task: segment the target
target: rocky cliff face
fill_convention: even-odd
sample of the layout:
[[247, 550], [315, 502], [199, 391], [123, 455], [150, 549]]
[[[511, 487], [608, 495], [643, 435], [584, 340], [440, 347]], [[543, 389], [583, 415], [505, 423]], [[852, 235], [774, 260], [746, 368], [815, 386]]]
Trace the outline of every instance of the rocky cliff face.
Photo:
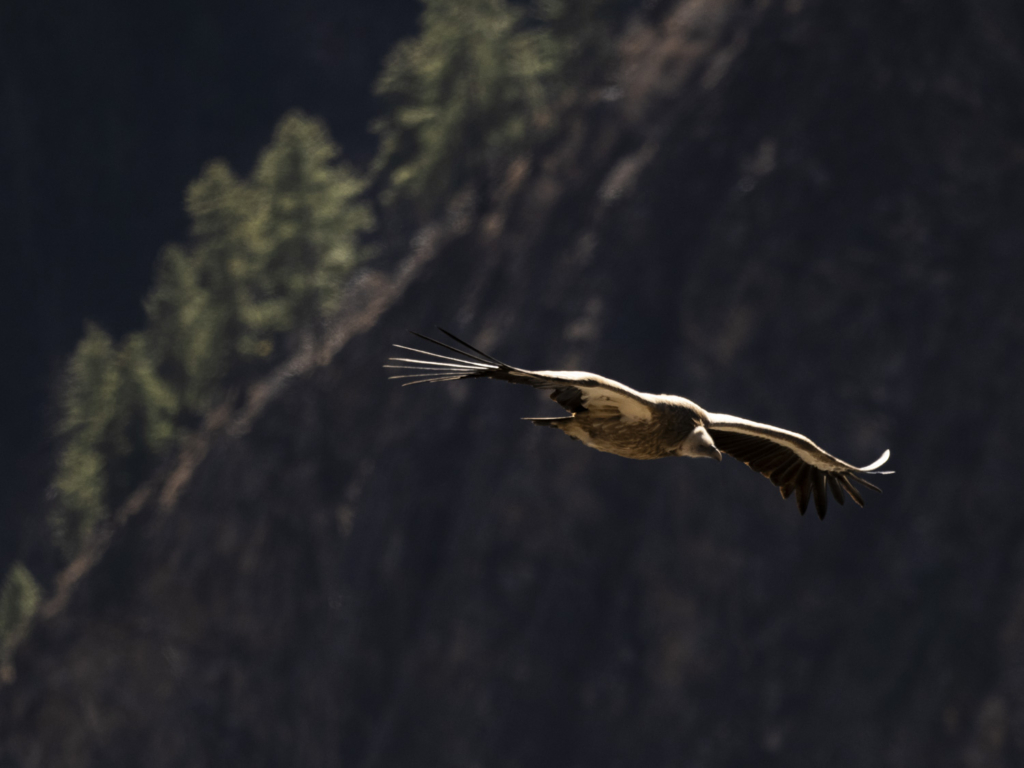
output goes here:
[[[423, 232], [393, 273], [365, 273], [335, 333], [330, 361], [307, 357], [259, 388], [249, 409], [220, 416], [111, 537], [104, 553], [49, 610], [17, 657], [17, 679], [0, 693], [4, 765], [551, 765], [999, 766], [1024, 760], [1024, 514], [1019, 501], [1023, 313], [1019, 295], [1024, 279], [1024, 18], [1011, 3], [752, 3], [688, 0], [666, 11], [659, 25], [628, 28], [617, 85], [576, 116], [554, 146], [514, 165], [497, 200], [455, 202], [449, 221]], [[680, 393], [705, 406], [801, 431], [846, 460], [865, 463], [890, 446], [896, 473], [866, 508], [834, 507], [824, 522], [802, 517], [763, 479], [736, 462], [632, 462], [597, 453], [518, 418], [560, 412], [538, 393], [488, 381], [399, 388], [379, 368], [391, 344], [436, 324], [449, 327], [500, 358], [527, 368], [588, 368], [647, 391]]]

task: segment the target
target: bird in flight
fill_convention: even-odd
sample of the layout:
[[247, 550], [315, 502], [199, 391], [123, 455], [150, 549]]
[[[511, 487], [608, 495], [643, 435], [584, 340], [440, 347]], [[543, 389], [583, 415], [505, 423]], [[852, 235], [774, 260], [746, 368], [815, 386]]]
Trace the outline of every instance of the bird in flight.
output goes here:
[[389, 376], [393, 379], [409, 379], [402, 386], [476, 378], [490, 378], [552, 391], [550, 397], [569, 412], [568, 416], [527, 418], [535, 424], [555, 428], [594, 449], [633, 459], [655, 459], [673, 456], [721, 459], [724, 452], [771, 480], [785, 499], [795, 492], [800, 514], [804, 514], [812, 497], [819, 517], [825, 519], [829, 491], [840, 505], [844, 504], [844, 491], [862, 508], [864, 501], [854, 482], [878, 492], [879, 488], [863, 478], [863, 474], [893, 474], [879, 469], [890, 458], [888, 449], [874, 463], [858, 468], [831, 455], [801, 434], [726, 414], [710, 413], [688, 399], [673, 395], [656, 395], [639, 392], [613, 380], [591, 373], [576, 371], [531, 371], [504, 364], [446, 331], [439, 329], [462, 348], [413, 332], [415, 336], [447, 350], [455, 356], [395, 345], [420, 357], [392, 357], [386, 367], [414, 372]]

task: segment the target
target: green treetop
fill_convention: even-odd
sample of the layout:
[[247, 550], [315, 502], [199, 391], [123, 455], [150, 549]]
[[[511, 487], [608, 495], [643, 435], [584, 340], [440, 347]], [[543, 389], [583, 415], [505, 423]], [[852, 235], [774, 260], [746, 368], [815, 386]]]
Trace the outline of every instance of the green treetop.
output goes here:
[[58, 545], [67, 556], [74, 554], [108, 512], [106, 479], [107, 465], [112, 453], [111, 426], [114, 420], [119, 379], [115, 348], [111, 338], [95, 325], [87, 324], [85, 335], [79, 343], [66, 369], [58, 432], [63, 447], [58, 457], [53, 485], [56, 497], [56, 504], [50, 515], [49, 521]]
[[41, 588], [26, 567], [20, 562], [14, 562], [0, 586], [0, 677], [6, 680], [10, 678], [10, 660], [15, 648], [28, 629], [39, 603], [41, 596]]
[[387, 197], [404, 196], [416, 200], [421, 209], [431, 214], [441, 198], [480, 171], [492, 172], [513, 154], [538, 138], [550, 124], [551, 93], [560, 67], [559, 49], [548, 27], [526, 25], [525, 10], [504, 0], [426, 0], [418, 37], [398, 43], [387, 58], [375, 90], [390, 103], [390, 112], [373, 126], [382, 141], [374, 170], [387, 175]]
[[294, 111], [281, 119], [251, 178], [239, 179], [223, 161], [212, 161], [186, 191], [186, 208], [192, 223], [188, 244], [167, 246], [159, 258], [154, 286], [145, 301], [148, 327], [125, 338], [119, 347], [100, 329], [90, 324], [67, 366], [57, 432], [60, 445], [53, 485], [55, 500], [49, 520], [59, 547], [69, 558], [79, 551], [100, 524], [154, 468], [183, 429], [224, 398], [229, 381], [240, 381], [270, 354], [282, 333], [300, 326], [317, 327], [337, 305], [346, 275], [359, 259], [360, 236], [374, 226], [369, 207], [359, 197], [365, 185], [348, 165], [339, 162], [339, 152], [321, 121]]
[[69, 557], [75, 554], [89, 538], [97, 525], [108, 517], [110, 509], [120, 503], [154, 465], [173, 438], [177, 401], [156, 373], [155, 367], [141, 334], [129, 335], [118, 350], [109, 336], [95, 325], [89, 324], [68, 365], [65, 377], [58, 430], [61, 445], [53, 484], [56, 500], [48, 518], [59, 547]]
[[368, 205], [358, 200], [366, 185], [348, 164], [339, 161], [340, 149], [333, 143], [324, 123], [297, 110], [285, 115], [277, 125], [272, 142], [260, 155], [251, 181], [255, 194], [261, 199], [259, 231], [263, 270], [260, 286], [267, 316], [286, 327], [307, 326], [317, 328], [324, 317], [336, 309], [343, 280], [359, 259], [360, 235], [374, 228], [374, 221]]

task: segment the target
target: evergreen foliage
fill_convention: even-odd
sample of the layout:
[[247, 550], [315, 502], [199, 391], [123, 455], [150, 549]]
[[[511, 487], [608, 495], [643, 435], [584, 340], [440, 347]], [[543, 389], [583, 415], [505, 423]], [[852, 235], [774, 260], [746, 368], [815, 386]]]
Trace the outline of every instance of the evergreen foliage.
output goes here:
[[211, 321], [219, 313], [212, 305], [211, 293], [200, 284], [202, 277], [198, 262], [187, 249], [176, 244], [166, 247], [158, 261], [154, 286], [144, 302], [149, 322], [146, 333], [156, 360], [160, 361], [159, 368], [179, 400], [184, 411], [194, 414], [200, 413], [212, 403], [220, 381], [226, 372], [226, 355], [222, 354], [220, 324]]
[[50, 511], [49, 522], [57, 543], [66, 556], [71, 556], [77, 551], [108, 511], [107, 474], [111, 450], [111, 427], [115, 418], [119, 380], [116, 350], [110, 336], [93, 324], [87, 324], [86, 332], [69, 361], [65, 375], [58, 434], [62, 444], [53, 483], [57, 503]]
[[382, 142], [374, 170], [386, 176], [385, 202], [404, 196], [415, 200], [422, 211], [433, 212], [443, 196], [472, 177], [497, 170], [508, 158], [545, 134], [552, 126], [551, 108], [557, 87], [563, 52], [548, 25], [529, 24], [525, 9], [502, 0], [425, 0], [420, 36], [399, 43], [388, 56], [375, 90], [390, 103], [390, 112], [372, 126]]
[[279, 121], [272, 142], [261, 154], [251, 179], [239, 179], [223, 161], [213, 161], [187, 190], [186, 207], [192, 221], [190, 243], [164, 249], [155, 284], [145, 303], [150, 323], [149, 331], [161, 368], [188, 412], [200, 415], [222, 396], [224, 385], [273, 352], [278, 334], [301, 325], [315, 324], [336, 308], [344, 278], [359, 259], [360, 237], [375, 225], [369, 207], [358, 199], [366, 185], [349, 165], [338, 161], [340, 154], [322, 121], [294, 110]]
[[283, 117], [249, 180], [237, 177], [224, 161], [212, 161], [186, 191], [185, 206], [192, 224], [188, 243], [166, 247], [159, 259], [154, 286], [144, 302], [149, 323], [143, 331], [126, 337], [119, 346], [103, 331], [91, 323], [67, 365], [57, 433], [61, 444], [52, 488], [56, 499], [48, 518], [58, 545], [67, 558], [77, 553], [96, 529], [148, 474], [185, 428], [223, 397], [228, 384], [239, 379], [271, 355], [282, 333], [299, 326], [317, 326], [337, 306], [345, 276], [359, 260], [361, 236], [375, 225], [368, 205], [360, 200], [365, 184], [350, 166], [339, 161], [340, 153], [321, 121], [294, 110]]
[[49, 521], [59, 547], [66, 556], [73, 556], [89, 538], [99, 523], [108, 517], [111, 506], [121, 502], [153, 465], [173, 439], [177, 402], [166, 385], [157, 375], [143, 336], [132, 333], [117, 349], [109, 335], [90, 323], [68, 364], [58, 433], [62, 445], [53, 482], [56, 503], [50, 512]]
[[224, 161], [212, 161], [186, 191], [185, 203], [192, 222], [189, 246], [169, 246], [161, 256], [154, 287], [144, 302], [150, 322], [148, 330], [163, 373], [189, 413], [203, 413], [221, 396], [224, 382], [244, 361], [266, 347], [271, 332], [284, 330], [286, 324], [267, 319], [257, 293], [262, 278], [258, 228], [263, 202], [245, 181], [238, 179]]
[[9, 570], [0, 588], [0, 667], [6, 667], [10, 662], [10, 658], [17, 645], [26, 632], [40, 602], [41, 590], [38, 584], [26, 567], [20, 562], [15, 562]]
[[172, 443], [177, 431], [175, 422], [180, 404], [167, 384], [157, 373], [156, 366], [144, 333], [133, 333], [123, 339], [118, 352], [118, 377], [117, 404], [111, 429], [113, 460], [110, 464], [109, 488], [112, 502], [118, 505], [151, 470]]
[[311, 325], [316, 328], [325, 315], [336, 309], [343, 280], [358, 260], [360, 236], [373, 228], [374, 220], [368, 205], [357, 200], [367, 185], [348, 164], [337, 162], [341, 151], [333, 142], [324, 123], [295, 110], [284, 116], [276, 128], [273, 142], [260, 155], [252, 181], [255, 191], [263, 202], [259, 229], [265, 267], [262, 272], [266, 311], [264, 316], [288, 327]]

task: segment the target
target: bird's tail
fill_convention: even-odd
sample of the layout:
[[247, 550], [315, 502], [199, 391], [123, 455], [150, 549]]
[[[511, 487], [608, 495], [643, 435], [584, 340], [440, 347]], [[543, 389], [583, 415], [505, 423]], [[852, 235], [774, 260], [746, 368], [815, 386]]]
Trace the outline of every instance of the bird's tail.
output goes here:
[[438, 354], [398, 344], [393, 345], [397, 348], [423, 356], [419, 358], [401, 357], [390, 357], [390, 361], [398, 364], [386, 364], [384, 368], [399, 369], [414, 372], [389, 376], [389, 379], [411, 379], [402, 385], [448, 381], [470, 378], [490, 377], [512, 368], [480, 351], [443, 329], [438, 329], [469, 351], [457, 348], [448, 344], [412, 331], [413, 335], [455, 353], [458, 357]]

